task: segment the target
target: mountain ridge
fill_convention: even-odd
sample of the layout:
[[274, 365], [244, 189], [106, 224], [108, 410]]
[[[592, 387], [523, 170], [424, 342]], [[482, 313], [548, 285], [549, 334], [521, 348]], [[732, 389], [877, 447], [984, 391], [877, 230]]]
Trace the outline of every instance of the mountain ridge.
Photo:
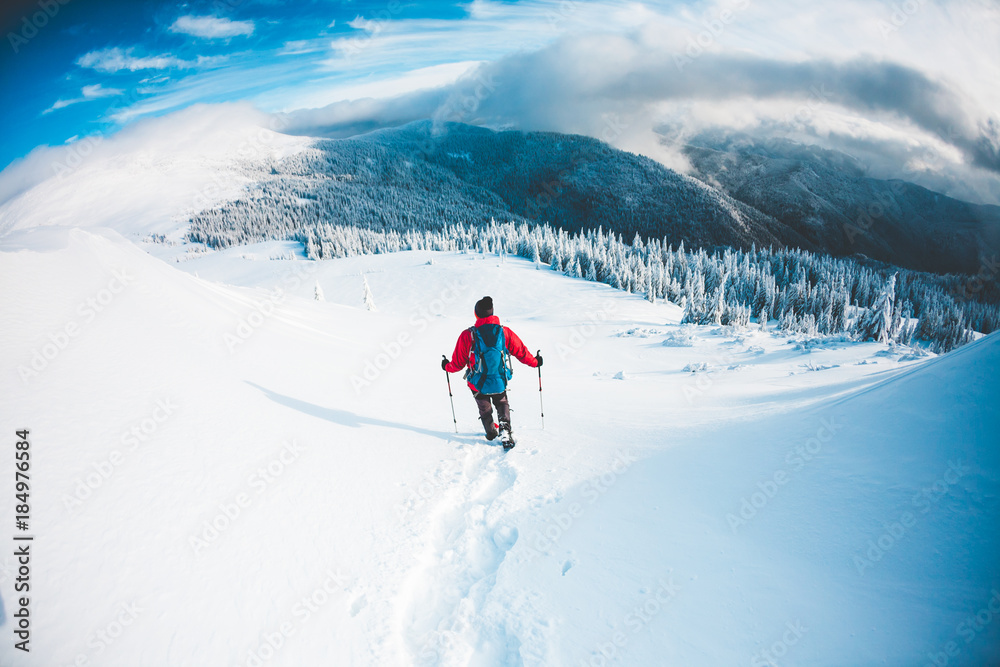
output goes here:
[[694, 175], [742, 202], [786, 224], [832, 254], [840, 256], [861, 255], [905, 267], [940, 273], [950, 272], [975, 273], [987, 258], [1000, 251], [1000, 207], [966, 202], [901, 179], [878, 179], [868, 176], [864, 165], [845, 154], [787, 141], [773, 141], [762, 144], [746, 138], [705, 137], [683, 146], [683, 152], [693, 165]]
[[622, 151], [591, 137], [547, 132], [498, 131], [459, 123], [437, 123], [425, 120], [342, 139], [317, 139], [310, 149], [273, 164], [250, 204], [228, 203], [193, 217], [195, 233], [207, 225], [234, 230], [237, 240], [265, 240], [269, 231], [247, 225], [252, 209], [264, 210], [267, 224], [287, 231], [327, 222], [352, 224], [382, 230], [439, 229], [453, 221], [487, 225], [491, 219], [545, 223], [570, 231], [602, 228], [626, 237], [660, 238], [692, 248], [779, 246], [875, 260], [922, 271], [973, 274], [1000, 246], [1000, 207], [969, 204], [906, 182], [871, 179], [847, 156], [830, 152], [821, 160], [813, 148], [800, 145], [772, 155], [732, 147], [685, 146], [695, 174], [680, 174], [645, 156]]

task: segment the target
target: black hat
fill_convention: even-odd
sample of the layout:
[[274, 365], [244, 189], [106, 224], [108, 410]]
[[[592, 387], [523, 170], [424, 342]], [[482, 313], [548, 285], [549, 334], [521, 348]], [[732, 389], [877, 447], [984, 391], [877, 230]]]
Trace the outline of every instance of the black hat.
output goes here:
[[492, 298], [488, 296], [485, 296], [475, 304], [475, 315], [479, 318], [485, 318], [493, 315], [493, 303]]

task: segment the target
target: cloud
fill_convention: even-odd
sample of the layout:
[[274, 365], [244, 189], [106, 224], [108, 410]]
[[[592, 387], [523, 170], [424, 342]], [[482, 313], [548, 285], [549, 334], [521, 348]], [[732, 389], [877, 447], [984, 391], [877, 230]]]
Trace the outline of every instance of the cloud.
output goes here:
[[952, 168], [983, 169], [1000, 176], [1000, 125], [994, 115], [952, 79], [868, 53], [844, 59], [827, 56], [783, 58], [704, 48], [695, 57], [685, 56], [686, 41], [666, 40], [662, 28], [621, 34], [598, 33], [567, 35], [541, 49], [515, 53], [485, 64], [448, 86], [381, 99], [342, 101], [323, 108], [291, 113], [294, 131], [334, 136], [426, 118], [475, 124], [578, 133], [600, 138], [621, 148], [643, 153], [683, 172], [687, 165], [681, 150], [664, 141], [653, 129], [667, 121], [685, 127], [686, 135], [715, 126], [748, 129], [779, 136], [795, 136], [832, 147], [869, 146], [872, 155], [892, 144], [892, 155], [912, 157], [914, 143]]
[[248, 36], [253, 34], [255, 27], [253, 21], [233, 21], [228, 19], [211, 16], [200, 16], [186, 15], [177, 18], [169, 28], [170, 32], [186, 34], [198, 37], [213, 39], [218, 38], [229, 38], [242, 35]]
[[391, 19], [387, 18], [378, 20], [372, 19], [367, 19], [360, 15], [347, 22], [347, 25], [356, 30], [362, 30], [371, 33], [380, 32], [384, 25]]
[[279, 56], [290, 56], [324, 52], [327, 47], [326, 40], [312, 40], [305, 39], [301, 40], [291, 40], [287, 41], [283, 44], [281, 49], [275, 53]]
[[65, 99], [57, 99], [52, 106], [41, 113], [45, 114], [75, 104], [105, 97], [122, 95], [124, 90], [116, 88], [104, 88], [99, 82], [98, 84], [83, 86], [80, 97]]
[[[756, 100], [798, 100], [804, 105], [834, 105], [862, 115], [881, 115], [910, 123], [962, 149], [977, 164], [1000, 171], [1000, 163], [990, 148], [997, 132], [985, 112], [973, 108], [957, 88], [905, 66], [862, 56], [842, 63], [821, 59], [793, 63], [747, 55], [705, 55], [679, 70], [667, 54], [645, 47], [636, 37], [597, 35], [560, 41], [540, 51], [517, 54], [483, 65], [435, 96], [442, 101], [432, 114], [440, 119], [489, 124], [516, 124], [527, 129], [565, 129], [585, 126], [610, 111], [629, 115], [666, 102]], [[393, 118], [421, 118], [427, 111], [424, 92], [369, 103], [370, 108]], [[353, 105], [335, 102], [325, 113], [309, 113], [310, 122], [335, 130], [343, 109]]]
[[124, 49], [117, 47], [112, 47], [89, 52], [77, 59], [76, 64], [83, 67], [106, 73], [112, 73], [120, 71], [133, 71], [151, 69], [190, 68], [196, 66], [200, 62], [183, 60], [168, 54], [145, 56], [133, 56], [134, 48]]
[[[211, 105], [196, 105], [166, 116], [145, 119], [111, 135], [90, 134], [66, 145], [38, 147], [0, 172], [0, 238], [10, 230], [49, 225], [80, 227], [96, 226], [165, 232], [176, 225], [175, 214], [182, 209], [190, 212], [239, 190], [248, 181], [248, 175], [233, 160], [238, 158], [250, 160], [291, 153], [309, 142], [272, 131], [277, 123], [248, 103]], [[105, 187], [110, 179], [116, 184], [113, 188]], [[150, 162], [149, 155], [159, 158]]]
[[[184, 61], [170, 54], [144, 55], [118, 48], [92, 52], [77, 62], [100, 71], [166, 70], [171, 77], [138, 103], [112, 117], [117, 123], [199, 102], [245, 99], [271, 110], [305, 109], [292, 113], [297, 133], [342, 136], [424, 118], [585, 134], [651, 157], [682, 172], [687, 166], [681, 144], [704, 131], [739, 131], [760, 139], [780, 137], [844, 151], [863, 159], [879, 177], [897, 177], [976, 194], [982, 201], [1000, 201], [1000, 13], [1000, 6], [988, 0], [910, 3], [902, 14], [897, 0], [841, 0], [804, 6], [796, 0], [698, 0], [694, 2], [640, 4], [626, 0], [521, 0], [517, 3], [472, 0], [459, 18], [406, 17], [393, 3], [340, 22], [336, 33], [291, 34], [274, 50], [230, 55], [225, 68], [204, 68], [206, 60]], [[458, 64], [479, 62], [479, 67], [458, 78]], [[658, 130], [671, 128], [667, 140]]]

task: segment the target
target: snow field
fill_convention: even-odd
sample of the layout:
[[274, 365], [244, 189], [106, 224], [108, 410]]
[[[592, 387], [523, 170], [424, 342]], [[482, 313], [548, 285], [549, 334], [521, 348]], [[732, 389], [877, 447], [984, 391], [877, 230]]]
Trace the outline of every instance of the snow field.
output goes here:
[[[319, 262], [261, 259], [296, 252], [287, 244], [264, 244], [164, 263], [107, 231], [37, 230], [7, 236], [1, 259], [5, 429], [32, 428], [35, 648], [27, 657], [0, 643], [0, 662], [13, 665], [136, 664], [279, 665], [923, 664], [941, 652], [954, 664], [987, 664], [997, 658], [999, 625], [959, 626], [989, 603], [997, 571], [997, 345], [994, 335], [944, 356], [901, 361], [907, 351], [834, 340], [800, 341], [768, 332], [680, 326], [680, 309], [547, 271], [519, 259], [417, 252]], [[510, 394], [519, 446], [506, 454], [482, 438], [473, 403], [458, 374], [451, 379], [460, 433], [455, 434], [439, 361], [472, 320], [472, 304], [485, 293], [493, 296], [501, 320], [544, 355], [545, 430], [540, 427], [536, 371], [517, 364]], [[9, 561], [1, 562], [0, 595], [8, 610], [14, 595]], [[367, 279], [377, 311], [363, 308], [363, 280]]]

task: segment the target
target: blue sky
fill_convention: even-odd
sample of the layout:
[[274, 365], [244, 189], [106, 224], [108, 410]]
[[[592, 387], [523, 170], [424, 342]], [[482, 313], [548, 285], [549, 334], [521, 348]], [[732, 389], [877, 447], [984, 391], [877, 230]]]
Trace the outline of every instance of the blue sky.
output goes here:
[[[7, 165], [40, 145], [58, 145], [203, 103], [245, 101], [266, 112], [290, 112], [294, 131], [329, 136], [426, 117], [455, 119], [485, 125], [589, 134], [684, 171], [684, 159], [677, 146], [700, 132], [738, 132], [757, 138], [786, 138], [850, 152], [880, 177], [901, 177], [976, 201], [1000, 203], [1000, 7], [992, 0], [921, 1], [829, 0], [806, 4], [793, 0], [595, 0], [539, 0], [450, 2], [223, 0], [185, 3], [63, 0], [6, 3], [0, 59], [1, 123], [0, 165]], [[456, 103], [472, 99], [475, 105], [455, 116]]]
[[72, 0], [59, 9], [36, 34], [23, 22], [41, 11], [37, 3], [22, 3], [5, 22], [0, 84], [6, 104], [0, 106], [0, 119], [11, 132], [4, 137], [0, 161], [4, 165], [41, 144], [58, 144], [74, 136], [112, 129], [135, 117], [178, 109], [196, 102], [216, 102], [243, 99], [258, 101], [265, 107], [278, 107], [303, 91], [400, 69], [395, 66], [362, 72], [346, 72], [322, 65], [332, 54], [330, 44], [339, 39], [356, 40], [362, 47], [371, 33], [350, 24], [359, 16], [379, 20], [434, 19], [446, 21], [465, 15], [467, 11], [455, 3], [390, 3], [379, 1], [275, 3], [250, 0], [223, 0], [180, 4], [143, 2]]

